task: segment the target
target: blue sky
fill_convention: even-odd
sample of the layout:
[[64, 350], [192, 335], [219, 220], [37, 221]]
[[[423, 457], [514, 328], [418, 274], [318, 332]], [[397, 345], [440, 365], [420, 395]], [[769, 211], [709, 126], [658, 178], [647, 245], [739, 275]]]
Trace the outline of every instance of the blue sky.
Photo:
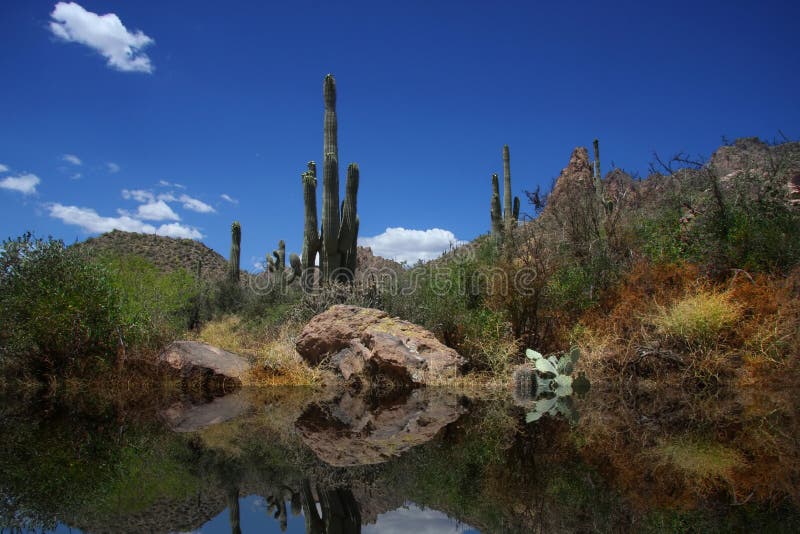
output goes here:
[[502, 173], [501, 145], [510, 144], [514, 193], [550, 186], [574, 148], [600, 138], [603, 164], [645, 174], [653, 152], [710, 154], [724, 136], [800, 137], [800, 50], [797, 40], [798, 2], [561, 2], [332, 2], [80, 1], [77, 5], [35, 0], [0, 3], [0, 237], [14, 236], [28, 230], [73, 242], [113, 227], [197, 237], [227, 257], [230, 222], [240, 220], [243, 228], [242, 265], [252, 269], [283, 238], [289, 251], [300, 251], [303, 221], [300, 176], [308, 160], [322, 160], [322, 80], [329, 71], [337, 77], [341, 174], [349, 161], [360, 163], [360, 236], [382, 253], [409, 260], [436, 255], [453, 239], [471, 239], [489, 229], [490, 173]]

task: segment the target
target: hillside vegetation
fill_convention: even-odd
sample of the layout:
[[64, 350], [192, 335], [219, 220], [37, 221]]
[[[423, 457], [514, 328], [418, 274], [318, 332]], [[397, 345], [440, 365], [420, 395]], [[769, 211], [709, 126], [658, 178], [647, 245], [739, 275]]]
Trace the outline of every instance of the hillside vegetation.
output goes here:
[[145, 259], [161, 271], [166, 273], [182, 269], [196, 274], [199, 266], [202, 278], [209, 281], [219, 280], [227, 274], [228, 262], [224, 257], [201, 242], [193, 240], [115, 230], [73, 245], [75, 249], [92, 257], [113, 256], [138, 256]]

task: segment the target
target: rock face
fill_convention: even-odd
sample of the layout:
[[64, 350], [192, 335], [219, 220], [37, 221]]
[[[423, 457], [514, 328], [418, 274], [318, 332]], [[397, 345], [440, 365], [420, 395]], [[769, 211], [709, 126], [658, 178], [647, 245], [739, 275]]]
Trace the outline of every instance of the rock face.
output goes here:
[[176, 341], [169, 345], [159, 356], [159, 360], [180, 372], [183, 377], [188, 377], [207, 374], [218, 375], [241, 382], [242, 377], [250, 368], [250, 364], [245, 358], [205, 343], [193, 341]]
[[346, 392], [333, 401], [316, 403], [309, 406], [295, 424], [302, 441], [312, 449], [319, 458], [330, 465], [338, 467], [374, 464], [385, 462], [411, 448], [431, 440], [442, 428], [458, 419], [466, 410], [456, 395], [451, 392], [431, 389], [407, 390], [397, 398], [377, 400], [363, 396], [352, 396]]
[[439, 342], [432, 333], [412, 323], [393, 318], [381, 310], [353, 306], [337, 305], [313, 318], [303, 330], [296, 344], [297, 351], [309, 364], [316, 365], [329, 358], [330, 365], [340, 372], [346, 380], [355, 375], [371, 378], [381, 375], [399, 383], [424, 384], [433, 378], [454, 377], [465, 360], [452, 349]]

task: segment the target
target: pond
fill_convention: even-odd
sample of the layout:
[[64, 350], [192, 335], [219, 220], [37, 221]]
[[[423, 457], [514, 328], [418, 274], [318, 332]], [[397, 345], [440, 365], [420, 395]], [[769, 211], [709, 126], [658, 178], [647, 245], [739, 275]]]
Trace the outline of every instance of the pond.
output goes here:
[[716, 391], [689, 395], [644, 384], [592, 388], [585, 394], [545, 404], [507, 391], [469, 392], [435, 388], [367, 394], [334, 389], [317, 391], [301, 388], [242, 389], [221, 397], [196, 399], [187, 397], [133, 402], [93, 398], [84, 394], [3, 402], [0, 414], [0, 527], [5, 532], [309, 532], [313, 533], [666, 532], [800, 532], [798, 399], [795, 391]]

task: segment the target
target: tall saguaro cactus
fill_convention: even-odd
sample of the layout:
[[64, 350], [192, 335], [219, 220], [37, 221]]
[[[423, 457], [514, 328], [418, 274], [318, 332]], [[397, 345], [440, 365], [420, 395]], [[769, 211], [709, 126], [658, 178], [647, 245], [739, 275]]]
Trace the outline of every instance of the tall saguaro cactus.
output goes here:
[[241, 227], [240, 222], [236, 221], [232, 223], [231, 230], [231, 249], [229, 261], [229, 278], [231, 281], [238, 282], [240, 278], [240, 256], [241, 234]]
[[503, 160], [504, 188], [504, 209], [503, 216], [507, 226], [510, 226], [512, 215], [511, 177], [510, 166], [510, 157], [508, 145], [504, 145], [502, 150]]
[[314, 266], [315, 256], [319, 253], [323, 279], [331, 281], [335, 278], [341, 281], [351, 281], [356, 265], [356, 249], [359, 223], [357, 215], [357, 196], [359, 180], [359, 166], [353, 163], [348, 166], [344, 200], [340, 207], [339, 198], [339, 177], [336, 102], [336, 89], [334, 77], [328, 73], [323, 83], [324, 113], [322, 218], [320, 232], [317, 232], [316, 180], [316, 165], [313, 161], [308, 164], [308, 170], [302, 176], [304, 191], [305, 220], [302, 265], [307, 275], [306, 284], [310, 283], [310, 273]]
[[510, 231], [514, 228], [519, 217], [520, 202], [518, 197], [514, 197], [512, 202], [511, 183], [510, 158], [508, 145], [504, 145], [503, 150], [504, 183], [503, 200], [503, 212], [500, 211], [499, 187], [497, 174], [492, 174], [492, 195], [490, 212], [492, 225], [492, 234], [497, 237], [501, 237], [504, 231]]

